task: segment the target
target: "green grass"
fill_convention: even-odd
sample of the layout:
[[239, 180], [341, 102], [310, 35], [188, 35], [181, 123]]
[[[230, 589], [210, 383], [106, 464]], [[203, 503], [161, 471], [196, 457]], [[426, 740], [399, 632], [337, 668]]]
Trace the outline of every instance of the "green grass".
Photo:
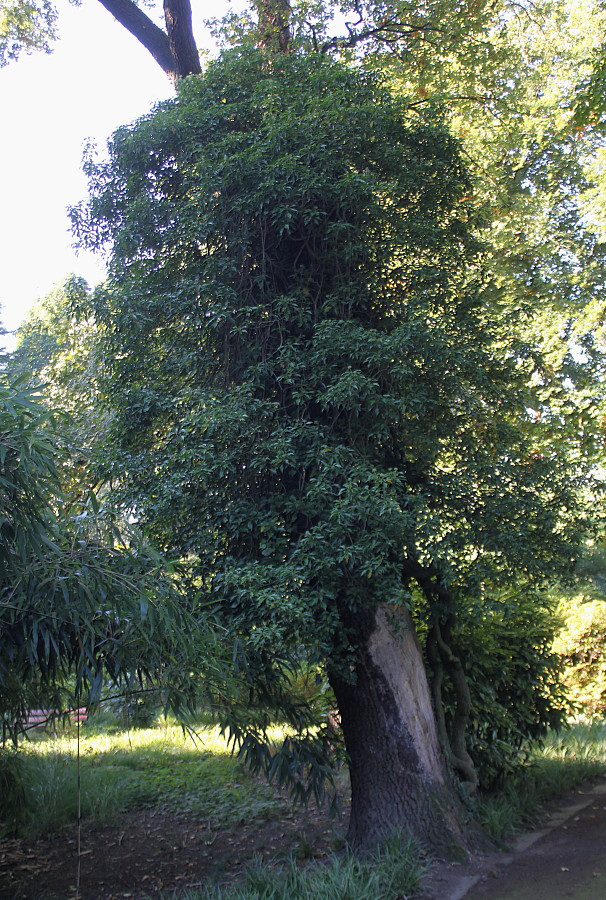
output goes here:
[[535, 824], [540, 817], [542, 804], [549, 800], [562, 796], [583, 782], [602, 777], [606, 774], [606, 723], [599, 721], [585, 723], [579, 722], [558, 733], [550, 733], [542, 746], [533, 751], [526, 765], [508, 779], [502, 790], [492, 796], [479, 799], [476, 811], [477, 819], [490, 838], [501, 844], [506, 843], [515, 831]]
[[412, 841], [395, 834], [374, 856], [361, 860], [344, 853], [334, 857], [327, 863], [309, 865], [301, 869], [294, 861], [282, 868], [272, 868], [260, 864], [249, 869], [243, 883], [224, 888], [218, 887], [204, 889], [181, 895], [180, 900], [380, 900], [404, 900], [415, 895], [423, 870], [416, 845]]
[[[166, 724], [150, 729], [118, 733], [82, 733], [80, 749], [81, 767], [81, 805], [83, 818], [100, 823], [110, 821], [129, 809], [161, 804], [176, 813], [192, 813], [220, 829], [232, 828], [240, 822], [263, 819], [275, 814], [283, 804], [275, 789], [259, 779], [252, 778], [230, 753], [226, 743], [216, 728], [205, 726], [194, 740], [177, 725]], [[18, 818], [21, 832], [30, 835], [50, 834], [76, 819], [77, 797], [77, 743], [74, 734], [52, 739], [36, 740], [11, 756], [12, 769], [18, 768], [22, 800], [25, 805], [25, 815], [15, 816], [0, 807], [0, 818], [10, 823]]]

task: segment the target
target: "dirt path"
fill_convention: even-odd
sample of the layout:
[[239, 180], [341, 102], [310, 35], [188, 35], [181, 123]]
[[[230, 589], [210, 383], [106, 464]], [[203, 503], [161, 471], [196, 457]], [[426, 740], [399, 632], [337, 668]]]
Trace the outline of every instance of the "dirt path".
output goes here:
[[606, 783], [576, 791], [568, 799], [568, 803], [550, 816], [542, 830], [526, 835], [519, 840], [511, 853], [477, 857], [461, 866], [443, 864], [434, 868], [425, 882], [423, 900], [524, 900], [606, 900]]

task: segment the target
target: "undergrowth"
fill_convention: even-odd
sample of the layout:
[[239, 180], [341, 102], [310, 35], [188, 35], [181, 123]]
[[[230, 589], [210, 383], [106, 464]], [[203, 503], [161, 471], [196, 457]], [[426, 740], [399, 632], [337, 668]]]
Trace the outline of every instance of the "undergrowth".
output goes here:
[[259, 863], [248, 870], [243, 883], [224, 888], [218, 887], [204, 889], [181, 895], [179, 900], [380, 900], [405, 900], [416, 893], [423, 870], [417, 845], [407, 838], [397, 833], [372, 856], [362, 859], [345, 854], [333, 858], [329, 863], [309, 865], [300, 869], [294, 861], [286, 867], [275, 869]]
[[[100, 823], [111, 821], [125, 811], [161, 803], [173, 812], [191, 813], [221, 829], [234, 827], [240, 822], [267, 818], [277, 811], [281, 801], [275, 789], [260, 779], [252, 778], [232, 755], [216, 728], [205, 727], [199, 730], [196, 737], [186, 734], [179, 726], [167, 724], [155, 728], [118, 733], [84, 733], [80, 741], [82, 818]], [[76, 738], [70, 735], [27, 742], [18, 752], [0, 752], [0, 783], [7, 782], [0, 798], [0, 819], [4, 832], [35, 836], [50, 834], [76, 819], [77, 797]]]
[[[283, 815], [286, 801], [276, 790], [258, 778], [252, 778], [235, 758], [216, 728], [201, 727], [195, 741], [176, 725], [166, 724], [155, 728], [124, 733], [83, 733], [81, 741], [82, 817], [102, 823], [110, 821], [125, 811], [160, 803], [176, 812], [190, 812], [219, 829], [235, 828], [242, 821], [250, 822]], [[401, 900], [414, 894], [421, 872], [416, 847], [400, 837], [388, 843], [374, 858], [359, 860], [342, 853], [326, 863], [254, 865], [237, 885], [202, 889], [183, 896], [183, 900], [381, 900]], [[606, 773], [606, 723], [577, 723], [557, 734], [549, 734], [542, 747], [532, 753], [527, 764], [510, 776], [500, 791], [478, 800], [474, 814], [488, 835], [497, 842], [505, 844], [514, 832], [534, 824], [540, 815], [541, 804]], [[0, 818], [5, 833], [39, 836], [56, 832], [62, 825], [76, 821], [76, 740], [72, 734], [60, 738], [36, 740], [18, 750], [0, 753]]]
[[606, 772], [606, 723], [597, 720], [590, 722], [578, 722], [556, 733], [550, 732], [540, 747], [535, 748], [526, 764], [511, 774], [500, 790], [479, 800], [475, 812], [478, 821], [489, 837], [501, 844], [506, 843], [513, 832], [535, 824], [541, 816], [541, 805], [547, 801], [561, 796], [581, 783], [604, 776]]

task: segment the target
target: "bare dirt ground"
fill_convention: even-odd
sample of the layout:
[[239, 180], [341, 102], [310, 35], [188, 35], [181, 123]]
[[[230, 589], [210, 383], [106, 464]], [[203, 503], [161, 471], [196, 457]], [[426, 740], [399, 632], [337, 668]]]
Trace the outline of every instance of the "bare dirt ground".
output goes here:
[[[339, 838], [339, 827], [325, 813], [314, 810], [287, 812], [276, 820], [243, 824], [232, 830], [215, 832], [209, 829], [209, 824], [188, 816], [177, 816], [163, 809], [155, 808], [124, 815], [114, 825], [101, 827], [83, 826], [81, 838], [80, 899], [88, 900], [144, 900], [206, 884], [224, 884], [236, 877], [257, 858], [278, 863], [293, 853], [302, 859], [326, 857], [332, 851]], [[0, 900], [71, 900], [76, 897], [76, 886], [78, 855], [75, 828], [62, 830], [51, 839], [28, 842], [21, 840], [0, 841]]]

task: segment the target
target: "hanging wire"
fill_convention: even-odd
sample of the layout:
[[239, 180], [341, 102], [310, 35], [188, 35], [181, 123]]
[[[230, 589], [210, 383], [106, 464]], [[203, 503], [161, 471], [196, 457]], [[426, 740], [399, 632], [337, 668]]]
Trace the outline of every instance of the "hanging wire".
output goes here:
[[80, 710], [80, 692], [78, 687], [76, 695], [76, 713], [77, 735], [77, 862], [76, 885], [76, 891], [75, 900], [80, 900], [81, 868], [81, 767], [80, 744], [81, 721]]

